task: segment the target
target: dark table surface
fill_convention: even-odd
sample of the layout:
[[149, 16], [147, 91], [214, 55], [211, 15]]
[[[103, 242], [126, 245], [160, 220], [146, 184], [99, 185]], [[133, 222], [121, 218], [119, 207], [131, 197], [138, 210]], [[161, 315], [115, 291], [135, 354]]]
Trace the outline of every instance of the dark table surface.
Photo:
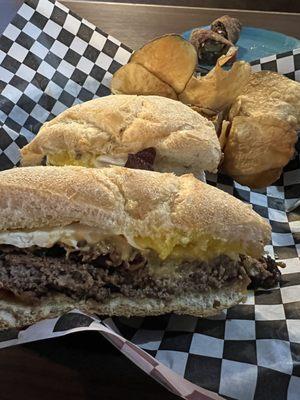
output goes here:
[[14, 400], [18, 399], [27, 400], [41, 399], [46, 400], [98, 400], [143, 399], [147, 400], [154, 399], [175, 400], [179, 398], [172, 394], [139, 369], [97, 332], [85, 332], [69, 335], [64, 337], [32, 343], [0, 350], [0, 374], [1, 400]]
[[[86, 332], [46, 341], [37, 342], [26, 345], [0, 350], [0, 400], [21, 400], [50, 399], [60, 400], [133, 399], [155, 399], [174, 400], [178, 397], [170, 393], [136, 367], [98, 333]], [[148, 38], [154, 36], [161, 24], [159, 17], [166, 22], [164, 29], [168, 30], [170, 25], [180, 31], [198, 22], [204, 24], [210, 22], [215, 15], [220, 15], [221, 10], [188, 8], [160, 8], [156, 6], [148, 8], [126, 5], [122, 6], [107, 4], [101, 2], [64, 0], [65, 4], [116, 36], [133, 47], [137, 47]], [[268, 19], [271, 28], [276, 25], [277, 30], [298, 36], [300, 19], [299, 15], [268, 14]], [[21, 0], [0, 0], [0, 33], [13, 16]], [[168, 0], [154, 3], [175, 5], [215, 7], [221, 5], [220, 0], [191, 0], [187, 2], [176, 0]], [[263, 3], [270, 5], [266, 9], [273, 11], [299, 11], [298, 1], [274, 0]], [[266, 14], [241, 12], [241, 16], [249, 23], [266, 24]], [[259, 6], [260, 0], [241, 2], [228, 0], [232, 7], [237, 8], [238, 3], [243, 3], [243, 8], [250, 4]], [[131, 24], [124, 24], [124, 16], [127, 12], [131, 17]], [[145, 20], [145, 10], [147, 10], [147, 20]], [[133, 36], [133, 31], [141, 34]]]
[[[103, 0], [107, 2], [120, 3], [129, 3], [167, 5], [177, 6], [194, 7], [201, 7], [225, 9], [252, 10], [266, 11], [285, 12], [300, 12], [300, 2], [296, 0], [269, 0], [265, 1], [257, 0], [129, 0]], [[100, 1], [102, 0], [95, 0]]]

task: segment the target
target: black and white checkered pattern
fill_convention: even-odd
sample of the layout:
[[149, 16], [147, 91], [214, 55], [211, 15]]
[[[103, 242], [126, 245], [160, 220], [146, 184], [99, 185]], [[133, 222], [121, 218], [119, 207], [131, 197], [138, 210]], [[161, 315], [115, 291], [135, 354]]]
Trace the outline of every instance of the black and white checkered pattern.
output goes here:
[[102, 321], [94, 316], [89, 316], [77, 310], [73, 310], [59, 317], [41, 321], [23, 330], [13, 329], [9, 329], [0, 331], [0, 349], [3, 348], [20, 344], [62, 336], [81, 331], [97, 331], [107, 339], [120, 351], [144, 371], [172, 392], [187, 400], [220, 400], [223, 398], [212, 392], [198, 386], [187, 380], [150, 355], [139, 347], [128, 340], [119, 333], [117, 328], [112, 319]]
[[[273, 290], [259, 290], [249, 293], [247, 303], [230, 308], [214, 318], [202, 319], [186, 316], [167, 315], [153, 318], [111, 319], [102, 322], [76, 311], [57, 318], [41, 322], [22, 331], [12, 329], [0, 332], [0, 348], [35, 340], [59, 336], [80, 330], [91, 329], [98, 330], [118, 348], [144, 370], [175, 393], [189, 400], [220, 398], [202, 388], [208, 389], [228, 399], [254, 400], [271, 399], [300, 400], [300, 212], [293, 208], [300, 197], [300, 159], [298, 154], [285, 169], [280, 179], [273, 185], [263, 190], [252, 190], [238, 184], [222, 174], [208, 176], [208, 182], [251, 204], [258, 213], [270, 221], [272, 228], [272, 241], [266, 248], [270, 255], [286, 262], [281, 285]], [[131, 50], [87, 21], [79, 17], [58, 2], [46, 0], [27, 0], [0, 39], [0, 169], [6, 169], [18, 164], [19, 149], [32, 139], [43, 122], [52, 118], [75, 103], [109, 94], [109, 85], [112, 74], [130, 58]], [[265, 58], [251, 64], [254, 71], [264, 69], [273, 70], [300, 81], [300, 49], [286, 53]]]
[[[271, 186], [261, 190], [252, 190], [235, 182], [230, 178], [221, 174], [215, 175], [207, 174], [207, 182], [252, 205], [254, 210], [270, 222], [272, 229], [272, 241], [265, 249], [270, 255], [285, 262], [287, 267], [283, 272], [283, 279], [280, 286], [272, 290], [259, 290], [249, 293], [247, 302], [230, 309], [213, 318], [201, 319], [189, 316], [180, 316], [172, 315], [141, 319], [115, 319], [115, 323], [122, 334], [127, 338], [144, 349], [162, 363], [195, 384], [220, 394], [226, 398], [243, 400], [284, 399], [293, 400], [300, 399], [300, 209], [288, 212], [300, 198], [300, 156], [298, 152], [290, 163], [286, 166], [280, 179]], [[255, 71], [267, 69], [284, 74], [290, 78], [300, 80], [300, 48], [286, 54], [267, 57], [251, 64]], [[296, 147], [300, 150], [300, 140]]]
[[100, 30], [86, 20], [76, 15], [60, 3], [50, 0], [37, 1], [33, 0], [26, 0], [18, 12], [16, 17], [5, 31], [0, 39], [0, 144], [0, 169], [10, 168], [17, 163], [19, 156], [18, 148], [23, 146], [31, 140], [44, 122], [51, 119], [74, 104], [110, 94], [109, 85], [113, 73], [122, 65], [128, 61], [131, 51], [118, 40]]
[[116, 319], [115, 323], [124, 336], [147, 351], [155, 358], [192, 382], [230, 399], [239, 399], [260, 400], [269, 398], [273, 400], [285, 399], [292, 400], [300, 399], [300, 209], [287, 212], [300, 197], [300, 161], [298, 153], [285, 169], [283, 175], [274, 185], [262, 190], [252, 190], [235, 182], [222, 174], [206, 176], [209, 183], [251, 204], [256, 211], [270, 222], [272, 229], [272, 241], [265, 249], [270, 255], [285, 262], [287, 266], [283, 273], [281, 286], [271, 290], [260, 290], [249, 292], [246, 304], [237, 305], [215, 317], [207, 319], [199, 319], [194, 317], [173, 315], [141, 319]]
[[209, 319], [199, 319], [194, 317], [173, 315], [141, 319], [116, 319], [115, 323], [124, 336], [147, 351], [155, 358], [192, 382], [230, 399], [239, 399], [260, 400], [269, 398], [273, 400], [282, 399], [295, 400], [300, 399], [300, 209], [287, 212], [300, 196], [300, 162], [298, 153], [285, 169], [283, 175], [274, 185], [262, 190], [251, 190], [220, 174], [207, 176], [208, 182], [246, 202], [251, 203], [256, 211], [270, 222], [272, 229], [272, 241], [265, 249], [270, 255], [285, 262], [287, 266], [283, 271], [283, 278], [279, 287], [271, 290], [259, 290], [249, 293], [247, 302], [233, 307], [217, 316]]
[[272, 290], [260, 290], [250, 292], [246, 303], [235, 306], [215, 317], [204, 319], [188, 316], [167, 315], [162, 317], [126, 320], [122, 319], [114, 319], [121, 333], [135, 344], [141, 347], [162, 363], [195, 384], [208, 389], [230, 399], [298, 399], [300, 387], [300, 264], [298, 256], [285, 260], [287, 267], [280, 287]]

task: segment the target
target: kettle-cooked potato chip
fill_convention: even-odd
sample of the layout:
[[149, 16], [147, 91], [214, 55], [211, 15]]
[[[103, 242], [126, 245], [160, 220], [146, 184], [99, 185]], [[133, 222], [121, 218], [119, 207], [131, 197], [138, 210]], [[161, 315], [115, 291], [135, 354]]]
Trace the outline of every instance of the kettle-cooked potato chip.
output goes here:
[[274, 72], [267, 71], [252, 73], [249, 80], [233, 103], [228, 115], [228, 119], [232, 125], [230, 131], [219, 137], [224, 154], [223, 170], [240, 183], [255, 188], [270, 185], [280, 176], [283, 167], [287, 164], [294, 154], [294, 146], [297, 139], [296, 130], [300, 128], [300, 84]]
[[277, 115], [277, 117], [285, 120], [292, 124], [296, 124], [298, 130], [300, 127], [300, 83], [292, 80], [284, 76], [274, 72], [268, 71], [259, 71], [261, 72], [252, 73], [248, 82], [243, 89], [241, 95], [236, 100], [232, 106], [230, 113], [230, 119], [233, 119], [237, 115], [250, 115], [254, 116], [259, 115], [263, 115], [270, 112]]
[[131, 63], [140, 64], [157, 77], [169, 85], [178, 93], [182, 92], [191, 76], [193, 75], [197, 61], [197, 54], [193, 45], [181, 37], [180, 35], [170, 34], [153, 40], [146, 44], [140, 49], [133, 53], [129, 61]]
[[138, 64], [130, 63], [120, 68], [114, 75], [111, 85], [111, 89], [112, 93], [117, 94], [126, 94], [149, 95], [156, 95], [165, 97], [177, 100], [177, 96], [174, 90], [169, 85], [162, 81], [142, 66]]
[[217, 130], [217, 134], [219, 134], [219, 140], [221, 148], [222, 152], [226, 144], [230, 131], [230, 129], [231, 125], [229, 121], [225, 120], [223, 120], [221, 124], [220, 130], [220, 134]]
[[233, 179], [243, 185], [248, 186], [254, 189], [257, 189], [266, 187], [275, 182], [280, 176], [282, 172], [282, 168], [278, 168], [276, 169], [272, 169], [268, 171], [264, 171], [257, 174], [247, 175], [232, 176]]
[[248, 81], [250, 77], [251, 71], [250, 65], [243, 61], [235, 62], [230, 70], [224, 70], [222, 66], [226, 60], [226, 56], [219, 59], [216, 65], [206, 76], [198, 78], [192, 76], [186, 86], [184, 91], [179, 96], [179, 100], [186, 104], [191, 104], [203, 108], [208, 108], [217, 111], [221, 111], [231, 105], [235, 99], [241, 92], [243, 87]]
[[260, 187], [265, 186], [274, 182], [280, 174], [283, 166], [287, 164], [294, 154], [294, 146], [297, 139], [297, 135], [294, 127], [287, 122], [277, 118], [273, 115], [250, 116], [237, 116], [233, 119], [224, 149], [224, 160], [222, 166], [222, 170], [242, 184], [247, 184], [253, 187]]

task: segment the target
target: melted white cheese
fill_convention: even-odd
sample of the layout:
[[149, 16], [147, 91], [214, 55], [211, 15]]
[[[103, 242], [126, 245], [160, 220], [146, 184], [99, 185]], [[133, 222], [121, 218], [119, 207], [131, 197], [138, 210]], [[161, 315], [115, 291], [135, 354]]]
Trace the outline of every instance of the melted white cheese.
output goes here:
[[78, 241], [84, 240], [89, 244], [93, 244], [97, 243], [103, 239], [103, 233], [99, 232], [96, 228], [94, 228], [80, 224], [72, 224], [67, 226], [33, 231], [14, 231], [0, 232], [0, 244], [12, 245], [20, 248], [24, 248], [32, 246], [47, 247], [47, 248], [52, 247], [55, 243], [59, 242], [72, 247], [77, 248]]
[[100, 167], [109, 165], [124, 166], [126, 163], [128, 157], [127, 155], [116, 157], [106, 155], [102, 155], [95, 158], [94, 162], [94, 166], [96, 167]]

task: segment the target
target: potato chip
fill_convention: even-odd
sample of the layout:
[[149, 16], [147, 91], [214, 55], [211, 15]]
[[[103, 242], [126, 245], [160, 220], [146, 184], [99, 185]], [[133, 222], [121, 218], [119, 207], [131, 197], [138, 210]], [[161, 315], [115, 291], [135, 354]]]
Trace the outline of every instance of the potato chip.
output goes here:
[[295, 124], [298, 130], [300, 127], [300, 84], [297, 82], [274, 72], [268, 71], [259, 71], [261, 72], [252, 73], [247, 84], [243, 89], [241, 94], [236, 100], [232, 106], [230, 113], [230, 119], [237, 115], [249, 115], [253, 116], [266, 114], [271, 112], [280, 118], [292, 124]]
[[193, 105], [189, 105], [191, 109], [192, 109], [206, 118], [213, 121], [217, 118], [218, 114], [215, 111], [205, 108], [198, 107]]
[[169, 85], [178, 93], [182, 92], [195, 70], [197, 62], [197, 54], [193, 45], [184, 39], [179, 35], [169, 34], [153, 40], [145, 45], [131, 56], [129, 63], [140, 64], [157, 77]]
[[192, 76], [187, 84], [185, 89], [179, 96], [179, 100], [186, 104], [191, 104], [201, 108], [208, 108], [218, 112], [223, 110], [232, 104], [235, 99], [241, 92], [243, 87], [248, 81], [250, 77], [251, 71], [250, 65], [243, 61], [235, 62], [230, 70], [223, 70], [222, 66], [231, 58], [231, 55], [220, 57], [215, 67], [205, 76], [198, 78]]
[[233, 179], [243, 185], [248, 186], [254, 189], [263, 188], [268, 186], [279, 178], [282, 172], [282, 168], [277, 168], [279, 169], [272, 169], [268, 171], [264, 171], [260, 173], [251, 175], [246, 175], [232, 176]]
[[170, 86], [159, 79], [154, 75], [142, 66], [138, 64], [131, 63], [122, 67], [114, 74], [111, 85], [111, 89], [112, 93], [117, 94], [126, 94], [149, 95], [157, 95], [177, 100], [177, 96], [174, 90]]
[[[224, 160], [222, 166], [222, 170], [229, 175], [235, 178], [239, 183], [246, 184], [248, 176], [251, 182], [251, 187], [260, 187], [273, 183], [279, 172], [289, 161], [292, 157], [294, 153], [294, 148], [297, 138], [295, 129], [289, 123], [269, 114], [270, 115], [250, 116], [238, 116], [233, 118], [229, 134], [226, 134], [227, 138], [224, 150]], [[259, 177], [261, 173], [265, 174], [265, 178], [256, 182], [252, 182]]]
[[[225, 120], [223, 120], [220, 129], [221, 131], [219, 136], [219, 140], [222, 152], [224, 148], [228, 139], [228, 138], [230, 131], [230, 127], [231, 125], [229, 121]], [[218, 131], [217, 132], [218, 134]]]
[[221, 148], [225, 140], [225, 157], [223, 168], [227, 173], [239, 182], [254, 188], [272, 184], [280, 175], [283, 167], [287, 164], [294, 154], [294, 147], [297, 138], [295, 130], [300, 128], [300, 84], [274, 72], [268, 71], [262, 71], [256, 73], [252, 73], [248, 82], [243, 88], [241, 93], [232, 104], [228, 117], [232, 124], [229, 134], [222, 138]]

